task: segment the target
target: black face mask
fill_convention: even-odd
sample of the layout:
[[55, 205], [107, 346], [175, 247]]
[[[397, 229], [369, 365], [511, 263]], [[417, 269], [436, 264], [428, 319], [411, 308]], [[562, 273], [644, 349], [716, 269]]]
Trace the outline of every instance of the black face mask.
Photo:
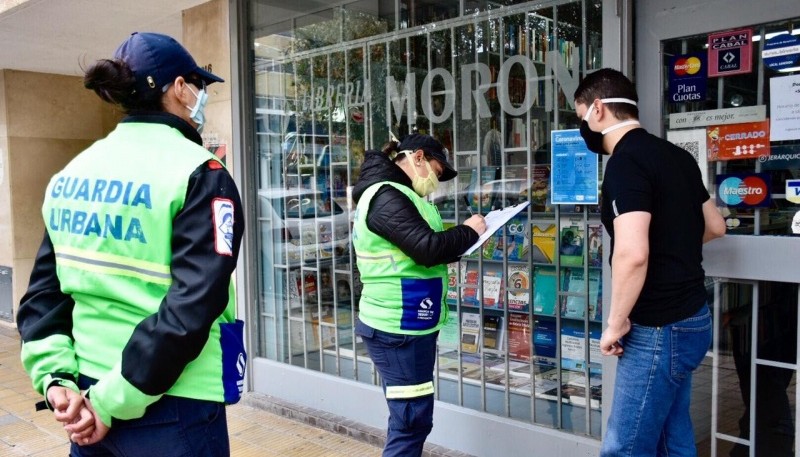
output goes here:
[[[623, 121], [600, 132], [596, 132], [590, 129], [588, 122], [592, 112], [593, 106], [588, 106], [580, 127], [580, 133], [590, 151], [598, 154], [609, 155], [609, 153], [603, 149], [603, 139], [605, 134], [609, 132], [628, 125], [639, 124], [638, 120]], [[606, 98], [599, 100], [604, 103], [627, 103], [635, 106], [638, 104], [634, 101], [626, 98]]]
[[604, 135], [600, 132], [596, 132], [590, 129], [587, 120], [583, 120], [580, 127], [580, 133], [590, 151], [597, 154], [608, 155], [608, 153], [603, 148], [603, 141]]

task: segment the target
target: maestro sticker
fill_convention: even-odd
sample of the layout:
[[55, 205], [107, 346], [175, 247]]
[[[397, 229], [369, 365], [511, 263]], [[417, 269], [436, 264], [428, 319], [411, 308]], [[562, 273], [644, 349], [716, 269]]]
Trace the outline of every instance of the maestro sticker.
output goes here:
[[717, 182], [718, 187], [717, 194], [718, 203], [730, 207], [763, 207], [768, 206], [771, 202], [769, 184], [769, 176], [766, 172], [757, 174], [737, 175], [717, 175]]

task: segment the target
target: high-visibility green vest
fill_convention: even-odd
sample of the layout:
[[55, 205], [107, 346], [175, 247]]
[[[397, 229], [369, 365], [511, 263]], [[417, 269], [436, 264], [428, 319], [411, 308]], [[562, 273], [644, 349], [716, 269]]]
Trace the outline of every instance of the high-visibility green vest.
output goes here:
[[[93, 144], [51, 179], [46, 191], [43, 212], [46, 228], [55, 250], [58, 277], [63, 291], [74, 298], [73, 327], [74, 348], [80, 374], [101, 380], [96, 387], [98, 406], [102, 403], [106, 413], [120, 419], [141, 417], [147, 405], [161, 397], [147, 395], [129, 383], [121, 374], [121, 355], [136, 325], [157, 311], [172, 282], [170, 267], [172, 255], [171, 244], [173, 219], [183, 207], [190, 174], [201, 165], [215, 157], [203, 148], [190, 142], [176, 129], [158, 123], [121, 123], [108, 137]], [[211, 401], [223, 401], [222, 362], [219, 325], [212, 325], [207, 343], [198, 357], [188, 364], [179, 379], [165, 394]], [[228, 305], [218, 323], [235, 322], [235, 297], [231, 283]]]
[[442, 220], [435, 206], [427, 202], [406, 186], [390, 182], [382, 182], [371, 185], [361, 196], [354, 217], [353, 244], [357, 257], [357, 263], [363, 285], [362, 295], [359, 304], [359, 319], [368, 326], [385, 332], [414, 335], [428, 334], [438, 330], [446, 322], [448, 309], [444, 302], [447, 283], [447, 265], [437, 265], [430, 268], [418, 265], [391, 242], [369, 230], [366, 222], [370, 201], [381, 186], [390, 185], [407, 195], [422, 216], [434, 231], [439, 232], [443, 230]]

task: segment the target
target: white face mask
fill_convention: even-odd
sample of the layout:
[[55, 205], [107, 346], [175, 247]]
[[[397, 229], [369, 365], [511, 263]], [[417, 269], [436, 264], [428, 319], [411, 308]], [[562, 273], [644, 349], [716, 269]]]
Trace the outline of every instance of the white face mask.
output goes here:
[[[422, 197], [426, 197], [432, 193], [438, 188], [439, 182], [437, 175], [433, 170], [428, 160], [424, 160], [429, 174], [424, 178], [420, 176], [416, 166], [412, 164], [415, 174], [415, 175], [412, 179], [412, 188], [416, 193]], [[406, 151], [405, 153], [409, 160], [413, 160], [413, 151]]]
[[196, 102], [194, 107], [185, 106], [190, 110], [190, 117], [197, 125], [198, 132], [202, 132], [205, 120], [204, 110], [209, 96], [203, 87], [197, 94], [192, 90], [191, 86], [187, 85], [189, 89], [196, 98]]

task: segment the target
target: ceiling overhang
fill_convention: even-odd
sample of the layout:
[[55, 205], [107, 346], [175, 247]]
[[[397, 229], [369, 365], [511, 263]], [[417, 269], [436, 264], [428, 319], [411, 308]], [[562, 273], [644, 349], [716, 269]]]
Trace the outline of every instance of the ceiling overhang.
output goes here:
[[40, 0], [0, 0], [0, 69], [9, 69], [79, 76], [83, 74], [81, 67], [85, 67], [98, 59], [111, 57], [116, 48], [132, 31], [144, 31], [164, 33], [182, 41], [182, 11], [207, 2], [208, 0]]

